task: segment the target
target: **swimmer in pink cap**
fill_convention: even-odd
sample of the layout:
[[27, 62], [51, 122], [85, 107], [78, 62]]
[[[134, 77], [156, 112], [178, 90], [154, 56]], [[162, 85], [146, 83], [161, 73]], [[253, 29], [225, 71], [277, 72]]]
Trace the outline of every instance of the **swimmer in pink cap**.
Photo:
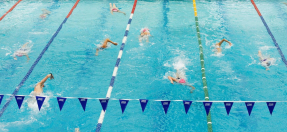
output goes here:
[[112, 4], [110, 2], [110, 9], [112, 16], [113, 14], [113, 12], [123, 13], [125, 16], [126, 14], [118, 9], [114, 3], [112, 7]]
[[16, 56], [20, 57], [25, 56], [27, 57], [27, 61], [30, 59], [28, 55], [28, 54], [30, 51], [30, 47], [26, 46], [30, 43], [28, 42], [24, 44], [21, 48], [16, 51], [15, 52], [13, 55], [14, 60], [17, 60], [17, 57]]
[[49, 15], [50, 15], [51, 12], [45, 9], [42, 9], [42, 13], [43, 12], [40, 16], [40, 18], [44, 19]]
[[192, 93], [195, 88], [194, 86], [187, 84], [186, 79], [185, 81], [184, 77], [181, 77], [179, 73], [179, 70], [177, 70], [176, 74], [176, 78], [174, 78], [170, 76], [168, 76], [168, 78], [173, 85], [174, 83], [174, 81], [180, 84], [185, 85], [186, 85], [192, 88], [190, 92]]
[[151, 36], [150, 32], [148, 28], [143, 28], [142, 30], [141, 28], [141, 33], [139, 39], [140, 42], [142, 42], [142, 40], [146, 40], [146, 42], [149, 42], [149, 36]]

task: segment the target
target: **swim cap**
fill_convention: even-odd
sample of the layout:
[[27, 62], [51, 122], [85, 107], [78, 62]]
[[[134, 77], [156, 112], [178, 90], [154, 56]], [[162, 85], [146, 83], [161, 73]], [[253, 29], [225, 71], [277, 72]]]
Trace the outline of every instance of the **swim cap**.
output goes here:
[[185, 83], [187, 82], [183, 79], [181, 79], [180, 78], [179, 83]]

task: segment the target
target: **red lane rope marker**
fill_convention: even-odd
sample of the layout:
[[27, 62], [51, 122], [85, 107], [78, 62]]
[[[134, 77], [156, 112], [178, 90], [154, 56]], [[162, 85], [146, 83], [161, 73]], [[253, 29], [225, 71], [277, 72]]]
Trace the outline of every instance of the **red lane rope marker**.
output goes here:
[[67, 18], [69, 18], [73, 11], [77, 6], [80, 0], [77, 0], [77, 1], [72, 8], [69, 13], [66, 17]]
[[252, 0], [251, 1], [251, 2], [253, 5], [259, 16], [262, 16], [254, 1]]
[[12, 6], [0, 19], [0, 21], [10, 12], [23, 0], [20, 0]]

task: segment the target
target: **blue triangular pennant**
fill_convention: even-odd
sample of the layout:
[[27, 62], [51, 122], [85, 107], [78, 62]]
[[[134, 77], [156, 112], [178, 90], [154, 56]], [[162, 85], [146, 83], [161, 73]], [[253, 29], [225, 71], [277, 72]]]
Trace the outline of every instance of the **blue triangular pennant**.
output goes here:
[[192, 103], [192, 101], [183, 101], [183, 102], [185, 109], [186, 115]]
[[85, 111], [86, 106], [87, 102], [87, 99], [85, 98], [78, 98], [81, 104], [84, 111]]
[[5, 95], [0, 95], [0, 106], [2, 101], [2, 100], [4, 96]]
[[40, 110], [46, 97], [44, 97], [36, 96], [36, 99], [38, 106], [40, 112]]
[[109, 99], [99, 99], [100, 102], [103, 110], [105, 111], [106, 110]]
[[276, 102], [266, 102], [270, 113], [272, 116], [272, 113], [276, 104]]
[[206, 111], [207, 117], [209, 113], [212, 105], [212, 102], [203, 102], [203, 103]]
[[120, 99], [119, 101], [121, 106], [122, 112], [123, 114], [124, 112], [126, 107], [129, 101], [130, 100], [122, 100]]
[[141, 105], [142, 111], [143, 113], [144, 111], [146, 106], [148, 102], [149, 101], [145, 99], [141, 99], [139, 100]]
[[245, 102], [247, 110], [248, 110], [249, 115], [249, 117], [251, 113], [254, 105], [256, 103], [254, 102]]
[[61, 111], [66, 100], [66, 98], [61, 97], [57, 97], [57, 99], [60, 110]]
[[227, 114], [229, 115], [231, 109], [233, 104], [233, 102], [224, 102], [224, 103], [226, 110]]
[[20, 109], [23, 101], [25, 97], [26, 96], [15, 96], [15, 98], [17, 102], [19, 109]]
[[166, 115], [170, 104], [170, 101], [161, 101], [163, 107], [165, 112]]

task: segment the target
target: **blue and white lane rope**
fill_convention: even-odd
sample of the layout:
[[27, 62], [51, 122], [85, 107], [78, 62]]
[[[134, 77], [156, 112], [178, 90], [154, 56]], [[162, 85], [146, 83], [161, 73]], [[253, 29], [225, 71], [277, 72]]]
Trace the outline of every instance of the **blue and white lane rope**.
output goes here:
[[72, 13], [73, 11], [76, 7], [80, 0], [77, 0], [77, 1], [72, 8], [69, 13], [59, 27], [50, 40], [40, 54], [27, 73], [20, 83], [18, 85], [12, 94], [6, 102], [4, 106], [2, 108], [0, 112], [0, 117], [1, 117], [9, 105], [12, 100], [18, 92], [22, 86], [29, 77], [32, 72], [33, 71], [35, 67], [41, 59], [45, 52], [46, 52], [53, 41], [54, 39], [58, 34], [62, 28], [63, 24], [66, 23], [67, 20]]
[[[127, 25], [123, 40], [122, 39], [122, 43], [118, 56], [115, 67], [114, 68], [112, 76], [110, 83], [110, 85], [107, 92], [106, 97], [106, 98], [110, 98], [114, 83], [117, 73], [118, 69], [121, 59], [123, 52], [124, 47], [127, 40], [127, 38], [129, 31], [130, 25], [132, 21], [132, 18], [134, 13], [135, 7], [136, 9], [137, 0], [135, 0], [134, 3], [132, 11]], [[99, 118], [98, 121], [96, 129], [96, 132], [100, 132], [102, 124], [104, 119], [105, 113], [106, 112], [102, 110]]]

